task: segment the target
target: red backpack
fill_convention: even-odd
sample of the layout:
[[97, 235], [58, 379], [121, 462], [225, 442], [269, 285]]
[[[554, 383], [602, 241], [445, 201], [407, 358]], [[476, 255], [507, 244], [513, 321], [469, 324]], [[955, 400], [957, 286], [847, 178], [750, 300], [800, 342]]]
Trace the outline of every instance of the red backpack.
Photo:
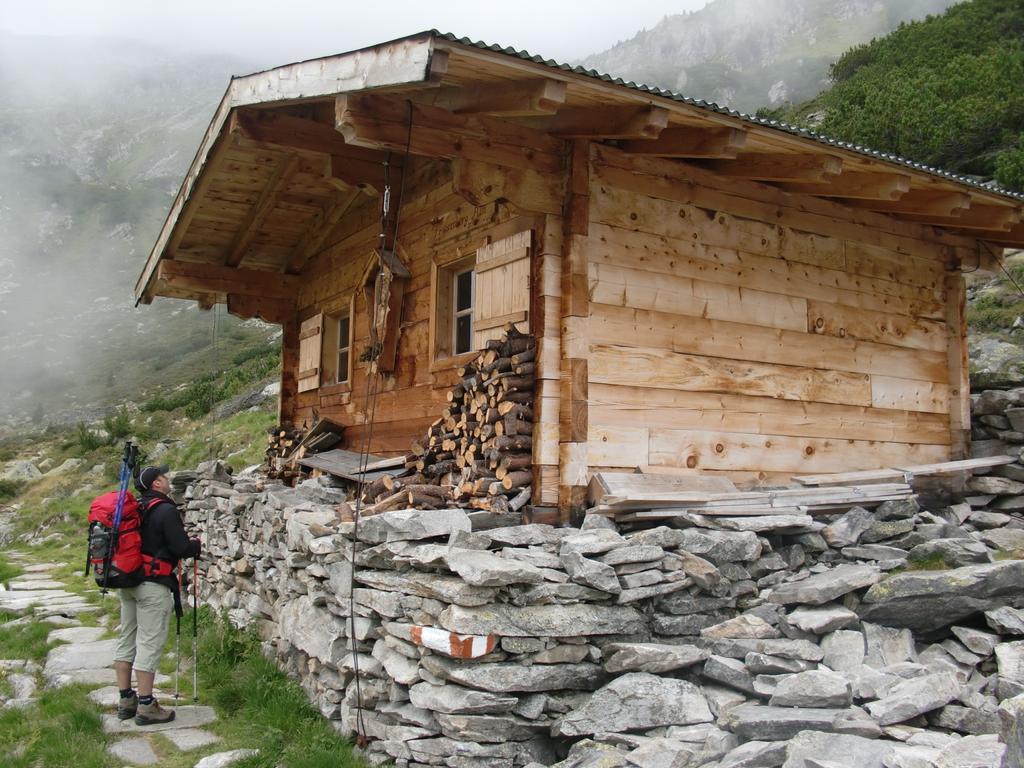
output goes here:
[[114, 530], [114, 521], [119, 493], [115, 491], [98, 496], [91, 504], [88, 518], [89, 524], [88, 558], [86, 572], [92, 567], [97, 585], [104, 588], [127, 588], [138, 586], [147, 576], [168, 576], [174, 571], [170, 562], [143, 553], [141, 533], [142, 514], [159, 503], [162, 499], [152, 499], [142, 512], [137, 501], [130, 492], [125, 492], [124, 502], [119, 525]]

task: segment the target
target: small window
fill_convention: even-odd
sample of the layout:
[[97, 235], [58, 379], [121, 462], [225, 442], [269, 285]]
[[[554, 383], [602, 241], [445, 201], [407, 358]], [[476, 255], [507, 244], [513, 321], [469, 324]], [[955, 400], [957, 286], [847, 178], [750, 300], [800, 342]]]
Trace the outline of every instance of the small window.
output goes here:
[[338, 340], [337, 357], [337, 383], [347, 382], [349, 378], [350, 362], [350, 338], [351, 320], [350, 316], [342, 316], [337, 318], [338, 326], [337, 336]]
[[453, 322], [454, 335], [453, 342], [454, 355], [473, 351], [473, 317], [474, 295], [474, 272], [472, 268], [455, 274], [454, 278], [453, 293], [454, 298], [453, 307], [454, 311]]

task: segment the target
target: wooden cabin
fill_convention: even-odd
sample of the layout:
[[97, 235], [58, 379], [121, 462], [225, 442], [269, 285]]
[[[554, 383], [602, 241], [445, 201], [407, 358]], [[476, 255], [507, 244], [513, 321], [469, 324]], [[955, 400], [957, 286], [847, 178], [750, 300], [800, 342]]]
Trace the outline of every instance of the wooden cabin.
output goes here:
[[789, 475], [927, 463], [965, 456], [970, 433], [963, 272], [997, 269], [1003, 247], [1024, 247], [1023, 197], [912, 162], [520, 52], [429, 32], [349, 53], [292, 64], [231, 80], [136, 285], [142, 304], [160, 296], [226, 305], [231, 314], [278, 323], [284, 328], [281, 421], [307, 425], [324, 415], [346, 424], [346, 444], [357, 449], [365, 427], [368, 378], [378, 380], [371, 452], [388, 455], [404, 452], [439, 414], [459, 369], [509, 322], [538, 337], [533, 450], [534, 502], [567, 510], [580, 503], [591, 472], [611, 468], [673, 473], [725, 473], [738, 482], [759, 483]]

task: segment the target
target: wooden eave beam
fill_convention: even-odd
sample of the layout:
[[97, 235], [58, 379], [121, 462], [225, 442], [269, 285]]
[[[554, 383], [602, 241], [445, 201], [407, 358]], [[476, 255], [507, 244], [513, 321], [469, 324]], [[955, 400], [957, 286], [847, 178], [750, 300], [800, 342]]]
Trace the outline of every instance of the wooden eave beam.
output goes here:
[[299, 274], [305, 266], [319, 251], [330, 233], [361, 194], [361, 189], [351, 189], [346, 192], [337, 193], [329, 205], [324, 208], [318, 213], [293, 251], [284, 270], [289, 274]]
[[259, 296], [228, 294], [227, 299], [227, 307], [229, 314], [245, 319], [256, 318], [267, 322], [281, 325], [295, 317], [296, 305], [294, 301], [282, 299], [275, 299]]
[[950, 217], [944, 216], [909, 214], [906, 218], [923, 223], [960, 229], [988, 231], [1008, 231], [1021, 222], [1021, 209], [999, 205], [985, 204], [972, 201], [971, 207], [958, 215]]
[[549, 78], [511, 81], [506, 83], [485, 83], [462, 87], [451, 86], [427, 91], [417, 96], [417, 101], [445, 109], [455, 114], [484, 114], [506, 117], [523, 117], [554, 114], [564, 105], [566, 94], [566, 83]]
[[[1024, 224], [1017, 224], [1005, 232], [987, 234], [982, 236], [985, 241], [996, 245], [1001, 248], [1003, 247], [1012, 248], [1024, 248]], [[974, 236], [979, 236], [976, 232]]]
[[287, 186], [290, 178], [298, 166], [299, 158], [293, 155], [284, 158], [280, 161], [266, 184], [257, 203], [251, 207], [246, 217], [241, 224], [232, 243], [226, 251], [225, 266], [237, 267], [243, 259], [246, 250], [260, 229], [266, 218], [276, 206], [279, 195]]
[[626, 140], [619, 145], [621, 150], [635, 154], [675, 158], [712, 159], [734, 159], [746, 144], [747, 133], [743, 130], [732, 128], [710, 128], [668, 127], [659, 134], [658, 138], [647, 140]]
[[964, 211], [971, 207], [972, 202], [970, 194], [956, 191], [944, 191], [912, 189], [899, 200], [891, 201], [850, 199], [846, 203], [852, 206], [885, 213], [904, 214], [914, 214], [947, 217], [957, 217]]
[[[332, 154], [328, 159], [325, 169], [325, 178], [328, 184], [342, 191], [348, 191], [353, 188], [370, 195], [374, 195], [383, 187], [385, 167], [383, 162], [372, 163], [364, 160], [358, 160]], [[391, 172], [400, 176], [402, 165], [400, 161], [390, 168]]]
[[164, 260], [158, 265], [157, 279], [169, 286], [184, 290], [206, 293], [247, 295], [294, 301], [297, 295], [299, 284], [298, 277], [267, 271], [232, 268], [219, 265]]
[[782, 187], [788, 191], [822, 197], [840, 197], [858, 199], [883, 200], [898, 200], [910, 190], [911, 179], [909, 175], [900, 173], [844, 172], [830, 181], [819, 183], [782, 183]]
[[533, 128], [561, 138], [616, 139], [656, 139], [668, 125], [669, 111], [663, 107], [648, 105], [642, 106], [576, 107], [561, 110], [550, 118], [538, 118], [524, 119], [523, 123]]
[[713, 162], [706, 164], [717, 174], [735, 178], [745, 178], [761, 181], [823, 183], [829, 182], [843, 171], [843, 160], [837, 156], [826, 154], [777, 154], [743, 153], [736, 156], [734, 160]]

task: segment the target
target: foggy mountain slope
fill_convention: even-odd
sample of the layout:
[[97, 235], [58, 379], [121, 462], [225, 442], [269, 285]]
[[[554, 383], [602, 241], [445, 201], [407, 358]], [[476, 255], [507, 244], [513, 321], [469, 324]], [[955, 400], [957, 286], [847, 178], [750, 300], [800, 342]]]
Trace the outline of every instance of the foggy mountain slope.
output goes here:
[[584, 66], [630, 80], [683, 93], [691, 98], [704, 99], [750, 113], [761, 107], [810, 99], [827, 86], [828, 66], [848, 48], [889, 32], [903, 22], [942, 12], [956, 0], [724, 0], [714, 0], [699, 11], [665, 17], [659, 24], [582, 61]]
[[[137, 359], [165, 369], [168, 379], [190, 375], [207, 364], [194, 360], [212, 340], [212, 317], [184, 303], [158, 302], [144, 312], [133, 308], [132, 287], [211, 115], [233, 72], [248, 71], [252, 66], [226, 58], [172, 56], [155, 49], [118, 40], [26, 37], [0, 33], [0, 360], [0, 412], [27, 411], [41, 401], [47, 411], [97, 400], [138, 399], [134, 390], [154, 377], [139, 374]], [[188, 362], [187, 371], [174, 368]]]

